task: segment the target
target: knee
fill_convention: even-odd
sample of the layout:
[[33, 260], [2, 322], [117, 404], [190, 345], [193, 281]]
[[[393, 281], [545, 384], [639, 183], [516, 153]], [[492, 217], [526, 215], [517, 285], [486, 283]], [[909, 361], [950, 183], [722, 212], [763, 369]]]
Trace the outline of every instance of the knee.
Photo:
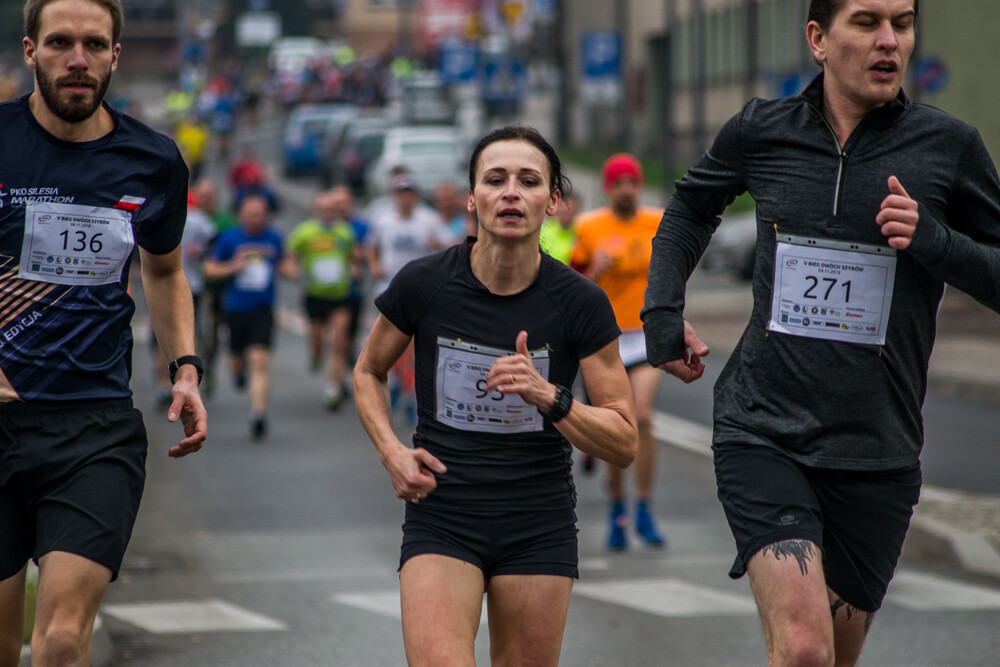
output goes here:
[[653, 424], [652, 415], [652, 411], [647, 411], [645, 410], [639, 411], [637, 407], [636, 418], [636, 423], [637, 429], [641, 432], [651, 432]]
[[772, 664], [790, 667], [833, 667], [835, 663], [834, 646], [820, 633], [811, 632], [807, 629], [793, 633], [781, 646], [776, 647], [775, 655]]
[[85, 664], [89, 659], [88, 655], [90, 642], [89, 632], [85, 629], [73, 625], [52, 623], [44, 632], [35, 636], [32, 642], [32, 653], [36, 660], [41, 664], [61, 665], [66, 664]]

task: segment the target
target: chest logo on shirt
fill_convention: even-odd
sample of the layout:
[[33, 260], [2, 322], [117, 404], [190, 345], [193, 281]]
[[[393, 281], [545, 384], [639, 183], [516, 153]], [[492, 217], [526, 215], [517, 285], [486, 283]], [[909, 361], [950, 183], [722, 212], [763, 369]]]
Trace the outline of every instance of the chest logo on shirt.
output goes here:
[[4, 191], [4, 184], [0, 183], [0, 210], [6, 206], [17, 207], [23, 207], [28, 204], [42, 202], [72, 204], [75, 200], [75, 196], [60, 195], [59, 187], [11, 187]]
[[121, 198], [119, 202], [115, 204], [113, 208], [133, 212], [137, 211], [140, 206], [145, 203], [146, 199], [141, 197], [128, 196], [126, 195]]

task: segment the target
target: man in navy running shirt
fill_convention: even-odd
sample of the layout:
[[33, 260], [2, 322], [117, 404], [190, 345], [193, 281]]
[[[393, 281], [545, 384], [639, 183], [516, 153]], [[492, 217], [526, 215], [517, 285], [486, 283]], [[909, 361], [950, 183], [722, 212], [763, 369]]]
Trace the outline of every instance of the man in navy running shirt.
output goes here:
[[132, 341], [130, 323], [135, 306], [126, 291], [129, 266], [138, 244], [144, 289], [154, 330], [170, 366], [173, 385], [167, 419], [182, 422], [185, 437], [167, 453], [175, 459], [200, 450], [207, 435], [207, 416], [198, 389], [202, 362], [195, 356], [192, 296], [182, 268], [180, 243], [186, 209], [187, 171], [174, 142], [102, 103], [120, 53], [122, 14], [120, 0], [28, 0], [25, 6], [24, 58], [35, 73], [34, 92], [0, 107], [0, 274], [0, 536], [0, 665], [17, 665], [22, 642], [27, 560], [34, 559], [39, 565], [39, 589], [32, 643], [32, 662], [37, 665], [88, 664], [93, 621], [108, 584], [117, 576], [132, 529], [144, 485], [147, 441], [141, 415], [132, 405], [130, 388]]

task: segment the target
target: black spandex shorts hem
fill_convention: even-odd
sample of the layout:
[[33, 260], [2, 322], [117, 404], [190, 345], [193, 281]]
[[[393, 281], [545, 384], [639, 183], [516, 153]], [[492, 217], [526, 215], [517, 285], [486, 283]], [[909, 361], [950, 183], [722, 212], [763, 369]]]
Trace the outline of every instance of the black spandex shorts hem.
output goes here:
[[431, 554], [448, 556], [473, 564], [481, 570], [486, 581], [496, 575], [544, 575], [565, 576], [575, 579], [579, 578], [576, 515], [574, 509], [493, 513], [460, 513], [447, 508], [434, 508], [407, 504], [399, 568], [416, 555]]
[[336, 299], [330, 299], [306, 294], [304, 298], [303, 305], [307, 318], [311, 322], [325, 322], [332, 313], [340, 309], [350, 308], [351, 304], [350, 298]]
[[36, 560], [55, 550], [75, 554], [107, 567], [116, 580], [131, 535], [144, 486], [147, 439], [141, 413], [132, 406], [131, 398], [96, 401], [75, 401], [17, 404], [18, 411], [0, 410], [0, 535], [0, 580], [18, 573], [29, 558]]
[[862, 611], [873, 612], [880, 608], [900, 555], [914, 506], [919, 498], [921, 475], [919, 464], [887, 471], [857, 471], [806, 467], [779, 451], [768, 446], [725, 444], [713, 446], [719, 498], [737, 545], [737, 556], [729, 574], [734, 580], [745, 575], [747, 562], [765, 546], [788, 540], [807, 540], [821, 547], [826, 584], [843, 600]]
[[229, 332], [229, 351], [234, 354], [241, 354], [248, 348], [254, 346], [262, 346], [270, 349], [273, 344], [273, 338], [274, 318], [272, 308], [264, 307], [253, 311], [241, 312], [230, 312], [225, 315]]

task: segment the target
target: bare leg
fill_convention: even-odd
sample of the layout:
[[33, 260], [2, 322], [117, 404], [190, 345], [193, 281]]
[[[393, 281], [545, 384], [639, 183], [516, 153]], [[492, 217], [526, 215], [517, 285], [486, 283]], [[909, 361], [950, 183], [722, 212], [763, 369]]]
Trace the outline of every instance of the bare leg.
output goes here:
[[408, 664], [412, 667], [437, 667], [441, 665], [452, 667], [475, 667], [475, 638], [479, 627], [485, 583], [482, 573], [477, 567], [461, 560], [434, 554], [425, 554], [408, 559], [400, 571], [400, 585], [403, 638]]
[[111, 579], [111, 572], [105, 567], [77, 555], [56, 551], [43, 556], [39, 561], [39, 585], [36, 609], [36, 617], [32, 640], [32, 664], [36, 667], [51, 667], [67, 665], [89, 665], [93, 627], [98, 608]]
[[544, 575], [502, 575], [491, 578], [487, 596], [489, 614], [491, 657], [492, 667], [557, 667], [559, 660], [573, 582], [571, 577]]

